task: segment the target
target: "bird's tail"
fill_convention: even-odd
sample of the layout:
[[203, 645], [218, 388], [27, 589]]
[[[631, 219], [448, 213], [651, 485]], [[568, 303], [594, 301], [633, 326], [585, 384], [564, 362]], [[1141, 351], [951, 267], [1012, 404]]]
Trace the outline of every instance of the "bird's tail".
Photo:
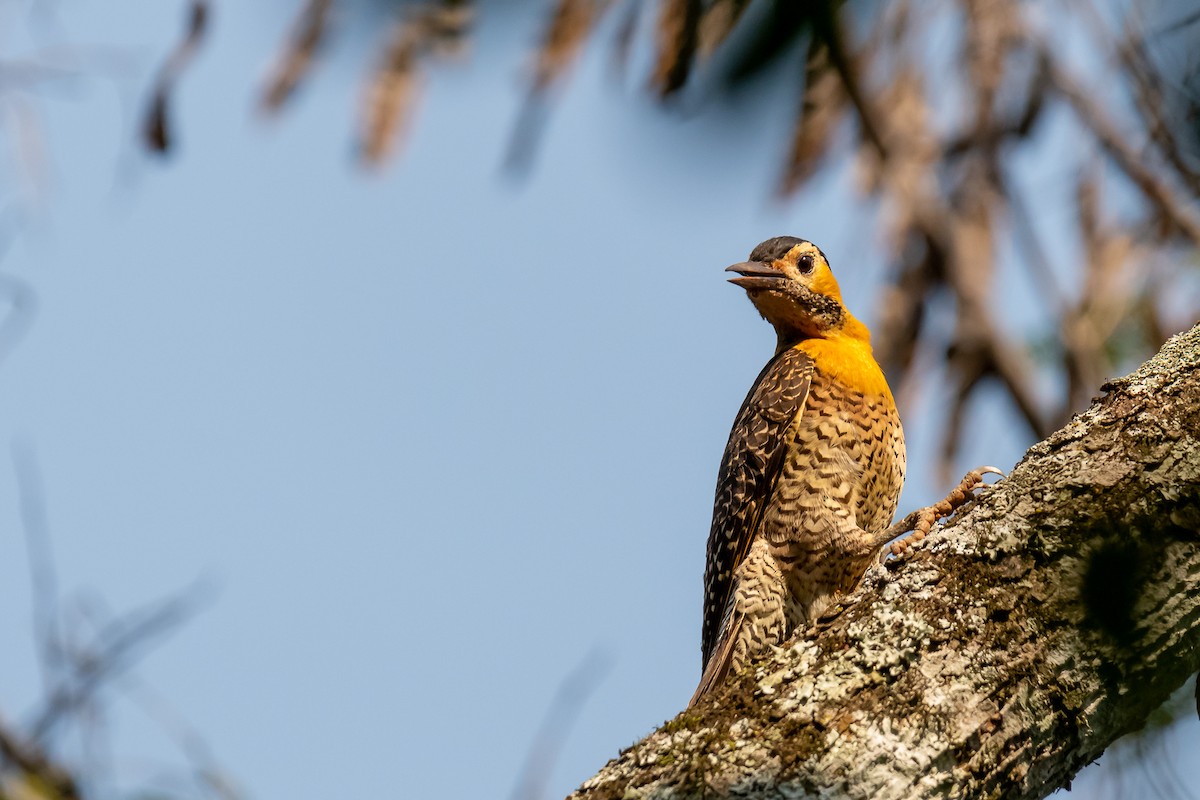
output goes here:
[[688, 705], [689, 708], [694, 705], [706, 694], [723, 681], [729, 672], [732, 664], [735, 647], [743, 621], [743, 615], [735, 612], [723, 627], [718, 641], [704, 668], [700, 682]]

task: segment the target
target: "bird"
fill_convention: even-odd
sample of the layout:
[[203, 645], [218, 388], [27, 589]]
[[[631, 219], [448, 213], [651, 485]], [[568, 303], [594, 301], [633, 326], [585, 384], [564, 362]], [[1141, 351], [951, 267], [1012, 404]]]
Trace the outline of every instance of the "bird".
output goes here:
[[[702, 677], [689, 706], [772, 647], [782, 644], [798, 628], [815, 622], [855, 588], [880, 550], [902, 532], [888, 527], [896, 511], [907, 468], [904, 433], [893, 395], [872, 352], [869, 329], [848, 311], [826, 256], [812, 241], [781, 235], [758, 244], [745, 261], [728, 267], [733, 284], [745, 290], [756, 309], [776, 330], [776, 351], [752, 385], [734, 421], [719, 470], [705, 566], [702, 635]], [[934, 521], [960, 505], [982, 478], [970, 472], [955, 494], [939, 505], [910, 514], [905, 521], [922, 536]]]

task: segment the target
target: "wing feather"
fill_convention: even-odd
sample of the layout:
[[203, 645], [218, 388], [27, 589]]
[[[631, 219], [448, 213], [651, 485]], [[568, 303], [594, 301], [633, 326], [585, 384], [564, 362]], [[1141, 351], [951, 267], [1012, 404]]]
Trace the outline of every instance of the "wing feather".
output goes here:
[[733, 574], [746, 556], [781, 468], [788, 431], [807, 399], [813, 367], [812, 359], [801, 350], [790, 348], [777, 354], [764, 368], [751, 388], [735, 420], [724, 454], [718, 478], [712, 525], [708, 539], [702, 641], [703, 661], [706, 669], [728, 617], [727, 606], [734, 587]]

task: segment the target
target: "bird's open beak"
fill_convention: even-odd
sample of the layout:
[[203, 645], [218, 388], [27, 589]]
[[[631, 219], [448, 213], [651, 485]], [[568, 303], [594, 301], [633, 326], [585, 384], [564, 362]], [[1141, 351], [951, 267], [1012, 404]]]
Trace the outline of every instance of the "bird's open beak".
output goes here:
[[786, 275], [779, 269], [768, 263], [757, 261], [749, 261], [728, 266], [725, 271], [738, 273], [740, 277], [730, 278], [729, 282], [747, 290], [777, 288], [779, 283], [787, 279]]

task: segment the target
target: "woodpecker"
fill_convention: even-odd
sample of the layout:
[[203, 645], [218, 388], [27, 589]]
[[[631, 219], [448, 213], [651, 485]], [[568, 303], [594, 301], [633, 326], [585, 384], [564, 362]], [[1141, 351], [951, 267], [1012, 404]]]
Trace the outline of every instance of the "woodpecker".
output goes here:
[[896, 510], [905, 475], [906, 455], [902, 426], [891, 391], [872, 353], [868, 328], [847, 310], [825, 254], [810, 241], [787, 236], [766, 240], [753, 249], [748, 261], [727, 268], [738, 275], [729, 281], [746, 290], [752, 303], [777, 332], [777, 349], [752, 386], [734, 422], [720, 468], [707, 551], [702, 639], [703, 675], [692, 703], [753, 657], [782, 642], [799, 626], [810, 624], [842, 596], [852, 591], [888, 539], [882, 538]]
[[882, 548], [902, 533], [913, 531], [911, 538], [890, 547], [897, 556], [926, 534], [934, 522], [963, 505], [987, 473], [1001, 473], [994, 466], [970, 471], [945, 500], [910, 514], [890, 528], [905, 477], [906, 455], [902, 426], [890, 388], [872, 353], [869, 330], [847, 310], [825, 254], [810, 241], [788, 236], [769, 239], [755, 247], [748, 260], [726, 269], [778, 335], [775, 353], [754, 382], [734, 422], [719, 472], [707, 550], [702, 638], [703, 671], [692, 704], [757, 655], [788, 638], [799, 627], [813, 623], [856, 586]]

